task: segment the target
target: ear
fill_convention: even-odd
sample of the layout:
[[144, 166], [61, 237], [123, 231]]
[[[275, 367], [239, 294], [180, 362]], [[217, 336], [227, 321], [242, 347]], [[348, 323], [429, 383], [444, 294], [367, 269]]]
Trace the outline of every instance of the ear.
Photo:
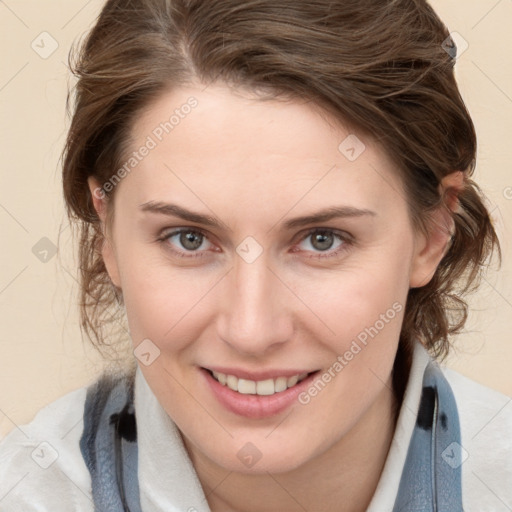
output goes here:
[[455, 227], [453, 215], [460, 208], [458, 197], [464, 186], [464, 174], [459, 170], [444, 177], [439, 186], [439, 192], [443, 200], [441, 205], [431, 214], [428, 233], [418, 233], [416, 241], [416, 248], [412, 264], [410, 278], [410, 288], [416, 288], [424, 286], [430, 282], [438, 266], [448, 249]]
[[120, 277], [116, 255], [115, 254], [113, 241], [107, 232], [107, 198], [105, 193], [96, 179], [92, 176], [88, 178], [88, 185], [90, 190], [94, 208], [100, 220], [103, 236], [101, 252], [104, 263], [111, 280], [116, 287], [121, 289]]

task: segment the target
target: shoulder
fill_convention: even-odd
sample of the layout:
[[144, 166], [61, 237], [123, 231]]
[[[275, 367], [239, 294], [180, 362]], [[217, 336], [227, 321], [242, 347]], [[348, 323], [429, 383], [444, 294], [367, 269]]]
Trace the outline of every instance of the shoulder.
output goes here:
[[79, 441], [83, 431], [83, 415], [87, 389], [84, 387], [67, 394], [40, 410], [30, 423], [16, 427], [0, 442], [0, 510], [27, 512], [43, 510], [62, 511], [84, 511], [93, 510], [90, 487], [90, 476], [80, 450]]
[[509, 510], [512, 505], [512, 398], [482, 385], [452, 370], [443, 368], [444, 373], [454, 393], [459, 413], [461, 428], [463, 491], [466, 512], [486, 510], [499, 512]]
[[[499, 435], [503, 443], [501, 453], [506, 453], [507, 448], [512, 449], [512, 398], [492, 389], [482, 385], [462, 375], [454, 370], [443, 368], [443, 372], [447, 379], [454, 393], [461, 421], [462, 433], [470, 440], [485, 439]], [[512, 451], [507, 452], [512, 457]]]

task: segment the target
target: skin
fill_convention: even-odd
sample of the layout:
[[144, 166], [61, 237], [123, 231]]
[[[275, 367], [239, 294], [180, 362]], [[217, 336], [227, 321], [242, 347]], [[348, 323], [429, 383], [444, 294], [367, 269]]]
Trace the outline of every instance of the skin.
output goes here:
[[[307, 406], [296, 402], [282, 414], [262, 419], [246, 419], [226, 410], [213, 396], [200, 377], [199, 367], [220, 365], [251, 370], [298, 368], [327, 370], [365, 328], [371, 326], [396, 303], [404, 307], [409, 288], [427, 284], [445, 251], [452, 222], [446, 209], [437, 210], [429, 237], [413, 229], [402, 184], [391, 160], [371, 138], [360, 136], [367, 149], [352, 163], [337, 148], [352, 131], [304, 102], [262, 101], [249, 93], [231, 89], [221, 83], [208, 86], [192, 85], [168, 91], [151, 104], [135, 122], [132, 132], [132, 150], [139, 148], [156, 127], [192, 95], [199, 103], [116, 187], [113, 205], [115, 214], [111, 225], [106, 224], [107, 201], [93, 194], [95, 207], [108, 231], [102, 254], [112, 282], [122, 290], [134, 347], [148, 337], [162, 352], [150, 366], [139, 365], [157, 399], [179, 428], [212, 510], [245, 512], [310, 510], [365, 511], [376, 488], [394, 432], [396, 400], [391, 389], [391, 376], [403, 314], [399, 312]], [[314, 213], [331, 206], [344, 206], [373, 211], [372, 215], [338, 218], [289, 229], [284, 228], [286, 220]], [[221, 226], [216, 227], [140, 210], [149, 200], [170, 203], [216, 218]], [[179, 256], [174, 250], [187, 253], [178, 236], [157, 241], [179, 227], [200, 230], [205, 236], [199, 250], [201, 257]], [[264, 251], [253, 263], [247, 263], [235, 250], [248, 235], [254, 238]], [[257, 465], [247, 469], [236, 454], [249, 441], [263, 454]], [[318, 248], [309, 229], [331, 230], [332, 248]], [[451, 190], [460, 184], [460, 173], [453, 173], [447, 182]], [[88, 181], [92, 192], [102, 185], [92, 178]], [[345, 241], [335, 236], [351, 234]]]

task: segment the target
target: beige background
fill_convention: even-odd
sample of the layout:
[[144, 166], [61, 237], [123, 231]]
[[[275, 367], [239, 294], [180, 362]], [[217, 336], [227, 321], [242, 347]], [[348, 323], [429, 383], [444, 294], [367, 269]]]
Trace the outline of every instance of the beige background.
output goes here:
[[[0, 0], [0, 54], [1, 156], [0, 219], [2, 238], [0, 274], [0, 307], [2, 328], [0, 332], [0, 438], [16, 425], [29, 421], [38, 409], [67, 392], [91, 381], [101, 369], [101, 361], [81, 338], [77, 320], [75, 270], [70, 234], [62, 205], [59, 160], [68, 122], [65, 112], [66, 91], [70, 80], [65, 64], [70, 44], [88, 29], [99, 12], [104, 0]], [[488, 197], [504, 248], [504, 264], [502, 270], [489, 273], [479, 293], [471, 302], [471, 313], [466, 331], [456, 342], [457, 350], [448, 361], [450, 366], [479, 382], [512, 396], [512, 341], [510, 335], [512, 324], [512, 270], [510, 241], [512, 228], [512, 63], [510, 55], [512, 44], [512, 2], [508, 0], [436, 0], [431, 3], [451, 30], [459, 33], [470, 46], [459, 58], [456, 70], [463, 96], [474, 119], [479, 137], [479, 161], [477, 177]], [[52, 257], [51, 247], [59, 244], [59, 254]], [[49, 56], [45, 54], [57, 43], [59, 47]], [[38, 259], [48, 250], [47, 263]]]

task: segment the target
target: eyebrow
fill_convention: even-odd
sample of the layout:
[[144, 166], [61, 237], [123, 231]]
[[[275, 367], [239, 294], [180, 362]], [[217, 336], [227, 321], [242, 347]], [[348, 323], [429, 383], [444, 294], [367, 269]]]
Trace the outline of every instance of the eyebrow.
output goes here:
[[148, 212], [181, 218], [181, 219], [211, 227], [220, 228], [222, 227], [222, 223], [218, 221], [215, 217], [191, 211], [175, 204], [151, 201], [140, 205], [140, 209], [145, 212]]
[[[319, 211], [313, 214], [293, 218], [285, 221], [283, 225], [285, 229], [291, 229], [311, 224], [325, 222], [337, 218], [348, 218], [368, 216], [377, 216], [376, 212], [366, 209], [361, 209], [349, 206], [334, 206]], [[142, 211], [174, 217], [211, 227], [219, 228], [223, 227], [223, 223], [218, 220], [213, 216], [199, 213], [191, 211], [175, 204], [160, 202], [150, 201], [139, 206]]]
[[334, 206], [319, 211], [319, 212], [309, 215], [294, 218], [289, 220], [284, 223], [284, 227], [287, 229], [295, 228], [310, 224], [325, 222], [337, 218], [345, 218], [371, 216], [377, 216], [376, 212], [366, 209], [360, 209], [349, 206]]

